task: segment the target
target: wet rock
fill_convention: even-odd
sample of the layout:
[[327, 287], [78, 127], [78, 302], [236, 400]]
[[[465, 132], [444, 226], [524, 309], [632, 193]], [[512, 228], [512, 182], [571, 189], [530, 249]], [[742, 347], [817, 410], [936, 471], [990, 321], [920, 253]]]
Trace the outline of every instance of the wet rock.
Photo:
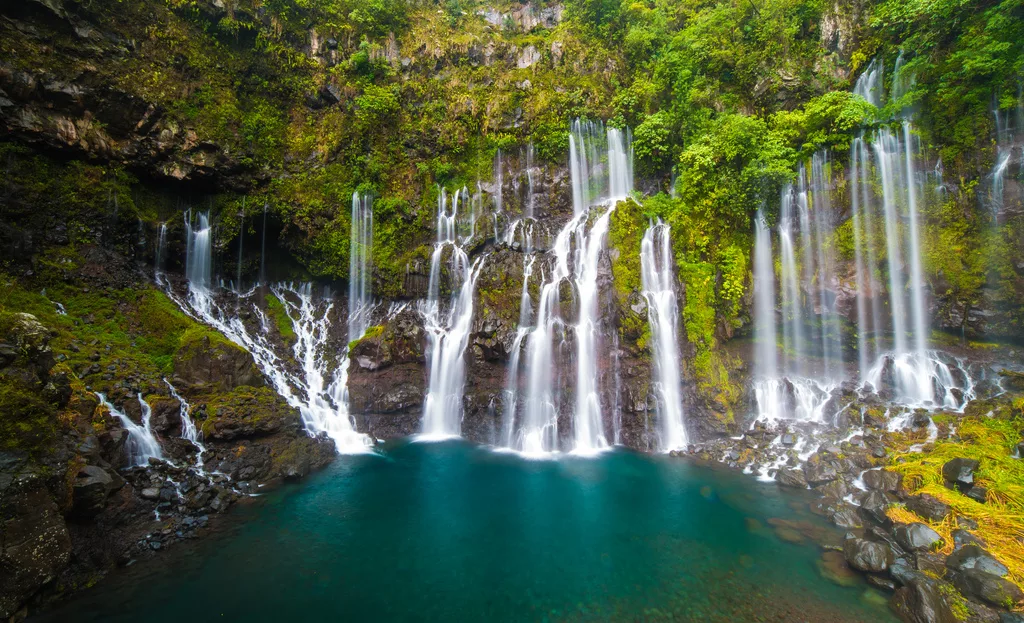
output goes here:
[[941, 576], [945, 570], [945, 556], [940, 554], [923, 551], [920, 551], [913, 554], [914, 561], [914, 565], [917, 570], [929, 573], [935, 576]]
[[849, 504], [844, 503], [841, 507], [834, 511], [829, 518], [832, 523], [840, 528], [849, 529], [862, 527], [862, 523], [857, 512], [857, 508]]
[[890, 601], [890, 607], [899, 618], [906, 623], [956, 623], [957, 620], [942, 595], [939, 582], [923, 578], [915, 578], [902, 588], [897, 590]]
[[1008, 569], [985, 550], [974, 544], [964, 546], [953, 552], [945, 561], [947, 567], [958, 572], [968, 569], [978, 569], [1001, 577], [1008, 575]]
[[79, 517], [87, 518], [95, 516], [104, 508], [107, 496], [118, 487], [111, 475], [105, 469], [92, 465], [86, 465], [81, 468], [73, 483], [73, 512]]
[[786, 433], [781, 436], [781, 444], [786, 447], [791, 447], [795, 445], [797, 441], [797, 437], [791, 433]]
[[902, 483], [902, 474], [879, 469], [880, 470], [870, 470], [864, 473], [862, 477], [866, 487], [870, 490], [878, 490], [892, 493], [896, 493], [900, 490]]
[[942, 473], [948, 487], [952, 488], [956, 488], [964, 492], [968, 491], [974, 484], [974, 473], [979, 467], [979, 461], [973, 459], [963, 458], [955, 458], [945, 463], [942, 468]]
[[906, 505], [907, 509], [928, 520], [937, 522], [946, 518], [951, 511], [949, 506], [940, 500], [928, 494], [921, 494], [909, 497], [906, 501]]
[[0, 620], [14, 615], [23, 602], [41, 587], [54, 579], [68, 564], [71, 554], [71, 542], [64, 519], [41, 478], [31, 473], [8, 479], [0, 479], [0, 524], [2, 531], [0, 542], [0, 600]]
[[240, 386], [262, 387], [264, 383], [263, 377], [249, 353], [240, 347], [226, 340], [213, 340], [205, 335], [196, 339], [194, 344], [186, 344], [175, 354], [174, 367], [176, 375], [183, 383], [210, 386], [224, 390], [231, 390]]
[[999, 615], [999, 623], [1024, 623], [1024, 614], [1017, 612], [1000, 612]]
[[887, 494], [881, 491], [875, 490], [867, 493], [861, 500], [860, 513], [868, 519], [881, 526], [889, 526], [893, 523], [887, 516], [886, 511], [894, 500]]
[[827, 483], [836, 479], [839, 477], [839, 471], [836, 465], [832, 460], [822, 453], [819, 453], [812, 456], [804, 466], [804, 474], [808, 483], [813, 487]]
[[866, 574], [865, 578], [868, 584], [873, 587], [888, 592], [894, 592], [897, 588], [896, 583], [884, 575], [874, 574]]
[[951, 533], [954, 539], [954, 551], [958, 550], [965, 546], [973, 544], [983, 548], [986, 544], [981, 539], [962, 528], [958, 528]]
[[145, 499], [154, 501], [159, 499], [160, 495], [160, 489], [156, 487], [148, 487], [140, 490], [140, 496]]
[[983, 571], [978, 568], [968, 568], [955, 574], [953, 583], [964, 595], [998, 607], [1004, 607], [1008, 604], [1017, 604], [1024, 601], [1024, 592], [1013, 583], [994, 574]]
[[987, 502], [987, 489], [979, 485], [974, 485], [966, 494], [967, 497], [978, 502], [983, 504]]
[[922, 523], [912, 523], [899, 526], [894, 530], [894, 535], [898, 543], [905, 549], [909, 551], [926, 550], [936, 547], [941, 547], [943, 540], [941, 536], [931, 528]]
[[844, 481], [840, 479], [837, 479], [819, 487], [816, 490], [825, 497], [835, 500], [843, 500], [849, 493], [849, 489]]
[[776, 475], [776, 480], [780, 485], [789, 487], [806, 489], [808, 484], [803, 472], [795, 469], [782, 467]]
[[850, 566], [861, 571], [877, 573], [886, 571], [894, 560], [893, 552], [886, 544], [858, 538], [848, 538], [844, 541], [843, 548], [844, 556]]

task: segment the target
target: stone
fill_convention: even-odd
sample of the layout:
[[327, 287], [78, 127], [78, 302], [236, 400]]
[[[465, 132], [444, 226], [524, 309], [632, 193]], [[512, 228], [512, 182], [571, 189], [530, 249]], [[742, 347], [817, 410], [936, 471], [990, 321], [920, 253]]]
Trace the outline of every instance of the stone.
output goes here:
[[892, 521], [887, 516], [886, 511], [892, 503], [892, 499], [885, 493], [877, 490], [873, 490], [868, 492], [862, 499], [859, 511], [861, 515], [879, 525], [888, 527], [892, 525]]
[[974, 484], [974, 473], [978, 468], [980, 464], [977, 460], [965, 458], [955, 458], [945, 463], [942, 468], [942, 473], [945, 480], [950, 488], [956, 488], [962, 491], [968, 491]]
[[23, 602], [37, 592], [39, 588], [55, 579], [68, 565], [71, 555], [71, 540], [63, 517], [41, 478], [34, 475], [16, 477], [0, 485], [0, 524], [3, 536], [0, 540], [0, 599], [0, 619], [5, 620], [15, 615]]
[[92, 465], [86, 465], [81, 468], [73, 483], [72, 508], [77, 517], [90, 518], [98, 514], [104, 507], [108, 494], [116, 488], [113, 478], [102, 468]]
[[781, 436], [781, 444], [786, 447], [791, 447], [795, 445], [797, 441], [797, 436], [791, 433], [786, 433]]
[[866, 574], [865, 578], [868, 584], [873, 587], [888, 592], [894, 592], [897, 587], [894, 581], [893, 581], [884, 575], [872, 574]]
[[155, 500], [159, 499], [160, 495], [160, 489], [155, 487], [148, 487], [140, 490], [140, 496], [148, 500]]
[[777, 482], [782, 486], [806, 489], [808, 485], [803, 472], [792, 468], [783, 467], [779, 469], [776, 475]]
[[974, 485], [966, 494], [966, 496], [971, 499], [983, 504], [987, 502], [987, 489], [979, 485]]
[[915, 568], [920, 571], [926, 572], [940, 577], [945, 571], [945, 557], [941, 554], [924, 551], [918, 551], [913, 554]]
[[907, 623], [956, 623], [957, 619], [954, 615], [942, 595], [939, 582], [921, 578], [916, 578], [907, 585], [897, 590], [890, 601], [890, 607], [901, 620]]
[[859, 528], [863, 525], [858, 516], [857, 512], [857, 508], [849, 504], [844, 504], [833, 512], [829, 518], [832, 523], [838, 527], [846, 529]]
[[912, 523], [899, 526], [894, 530], [894, 534], [897, 541], [903, 548], [909, 551], [928, 550], [934, 547], [941, 547], [943, 543], [942, 537], [931, 528], [922, 523]]
[[836, 584], [843, 586], [855, 586], [859, 581], [858, 574], [850, 568], [846, 561], [843, 553], [836, 551], [826, 551], [821, 556], [818, 562], [818, 568], [821, 575], [826, 579]]
[[805, 477], [807, 481], [812, 487], [824, 484], [839, 478], [839, 472], [831, 459], [820, 453], [812, 456], [803, 467]]
[[974, 598], [997, 607], [1004, 607], [1009, 604], [1018, 604], [1024, 601], [1024, 592], [1013, 583], [994, 574], [983, 571], [978, 568], [968, 568], [955, 574], [953, 583], [965, 596]]
[[968, 569], [978, 569], [1002, 577], [1008, 575], [1008, 569], [985, 550], [975, 544], [968, 544], [956, 550], [947, 558], [945, 563], [948, 568], [958, 572]]
[[999, 623], [1024, 623], [1024, 614], [1016, 612], [1001, 612], [999, 616], [1000, 616]]
[[951, 511], [949, 506], [933, 496], [926, 494], [921, 494], [907, 498], [906, 503], [906, 508], [918, 515], [930, 521], [940, 522], [947, 517]]
[[902, 474], [881, 469], [866, 471], [862, 477], [866, 487], [870, 490], [878, 490], [892, 493], [896, 493], [900, 490], [902, 483]]
[[964, 529], [958, 528], [951, 533], [954, 539], [954, 551], [971, 544], [978, 545], [980, 548], [985, 546], [985, 542], [978, 537]]
[[855, 569], [866, 572], [880, 573], [887, 570], [894, 559], [893, 552], [886, 544], [858, 538], [848, 538], [844, 541], [843, 548], [844, 555], [849, 565]]

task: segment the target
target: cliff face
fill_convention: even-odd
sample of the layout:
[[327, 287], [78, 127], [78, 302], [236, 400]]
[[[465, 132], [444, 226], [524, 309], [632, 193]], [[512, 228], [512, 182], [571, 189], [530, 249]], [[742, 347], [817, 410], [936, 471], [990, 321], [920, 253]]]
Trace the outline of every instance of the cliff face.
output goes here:
[[[390, 2], [285, 3], [155, 0], [113, 4], [32, 0], [0, 10], [0, 283], [0, 436], [1, 567], [0, 617], [91, 580], [98, 572], [202, 531], [208, 519], [259, 483], [301, 476], [332, 458], [332, 443], [305, 433], [302, 411], [280, 395], [249, 353], [168, 299], [185, 294], [189, 218], [211, 213], [213, 277], [227, 286], [218, 295], [250, 332], [264, 336], [285, 373], [302, 376], [292, 319], [266, 284], [307, 281], [330, 322], [323, 349], [333, 374], [345, 341], [346, 289], [350, 260], [350, 202], [354, 191], [375, 195], [372, 286], [378, 302], [367, 335], [349, 346], [348, 401], [356, 429], [381, 440], [420, 432], [428, 380], [426, 332], [419, 302], [427, 296], [439, 193], [466, 187], [481, 210], [465, 251], [481, 264], [466, 355], [463, 435], [476, 442], [505, 445], [509, 368], [520, 323], [522, 291], [537, 305], [543, 256], [573, 214], [568, 131], [572, 118], [601, 118], [633, 129], [638, 198], [617, 204], [595, 275], [600, 353], [595, 372], [606, 437], [645, 452], [659, 447], [647, 302], [640, 292], [640, 239], [654, 217], [670, 223], [679, 307], [682, 400], [692, 440], [715, 443], [748, 428], [752, 415], [753, 219], [760, 208], [776, 224], [780, 190], [813, 152], [831, 153], [835, 230], [826, 233], [837, 260], [825, 295], [840, 311], [849, 344], [857, 314], [850, 146], [855, 137], [893, 124], [897, 112], [913, 109], [921, 149], [923, 262], [934, 342], [959, 349], [967, 340], [1019, 342], [1024, 319], [1024, 212], [1019, 175], [994, 175], [1022, 149], [1010, 79], [1021, 58], [977, 39], [977, 32], [1013, 42], [1021, 10], [1000, 5], [978, 17], [951, 7], [947, 27], [894, 3], [727, 2], [718, 13], [705, 7], [610, 7], [588, 2], [488, 2], [475, 5]], [[850, 92], [872, 57], [915, 70], [915, 89], [876, 108]], [[127, 469], [125, 424], [99, 403], [98, 391], [137, 425], [152, 408], [152, 429], [171, 462]], [[547, 373], [558, 388], [559, 435], [571, 433], [575, 337], [566, 330]], [[986, 50], [989, 68], [961, 84], [959, 47]], [[849, 425], [855, 399], [851, 387], [840, 387], [824, 420]], [[183, 438], [182, 404], [173, 389], [204, 436], [205, 452]], [[562, 317], [571, 322], [579, 292], [565, 284]], [[531, 244], [512, 223], [531, 211]], [[917, 52], [896, 56], [906, 39], [921, 43]], [[987, 347], [962, 351], [987, 363]], [[443, 273], [444, 298], [457, 286]], [[925, 35], [954, 43], [931, 47]]]

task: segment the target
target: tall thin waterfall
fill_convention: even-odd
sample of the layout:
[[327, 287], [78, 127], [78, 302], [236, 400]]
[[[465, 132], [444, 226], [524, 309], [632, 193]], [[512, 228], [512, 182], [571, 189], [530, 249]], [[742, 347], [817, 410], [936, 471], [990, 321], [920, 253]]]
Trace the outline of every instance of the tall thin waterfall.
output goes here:
[[186, 276], [191, 287], [203, 290], [209, 289], [212, 281], [212, 229], [210, 225], [208, 212], [199, 212], [193, 215], [191, 209], [185, 213], [186, 241]]
[[854, 88], [854, 94], [860, 96], [870, 103], [877, 107], [881, 107], [884, 93], [883, 79], [884, 75], [884, 64], [880, 58], [876, 58], [871, 61], [865, 71], [859, 76]]
[[[460, 435], [465, 381], [465, 351], [471, 331], [475, 285], [483, 261], [479, 258], [472, 266], [462, 244], [472, 237], [472, 231], [464, 238], [458, 237], [460, 199], [464, 208], [471, 201], [468, 192], [464, 189], [455, 193], [449, 206], [446, 190], [442, 190], [438, 198], [437, 239], [432, 257], [428, 297], [420, 306], [428, 339], [427, 355], [429, 376], [428, 391], [424, 401], [423, 432], [425, 436], [441, 438]], [[451, 303], [446, 307], [442, 306], [440, 294], [442, 261], [448, 250], [448, 284], [452, 291]]]
[[842, 328], [840, 318], [836, 309], [833, 284], [838, 281], [835, 275], [835, 255], [828, 236], [834, 229], [830, 174], [828, 152], [818, 150], [812, 157], [811, 193], [813, 212], [813, 241], [817, 271], [818, 291], [817, 311], [820, 319], [820, 331], [825, 377], [831, 379], [842, 379], [844, 375], [842, 345]]
[[659, 220], [648, 227], [641, 244], [641, 272], [644, 297], [647, 301], [654, 366], [655, 380], [652, 385], [656, 398], [656, 409], [661, 428], [661, 450], [666, 451], [685, 447], [688, 441], [684, 419], [682, 400], [678, 323], [679, 315], [670, 239], [670, 227]]
[[97, 393], [100, 403], [107, 408], [112, 416], [118, 419], [128, 433], [128, 439], [125, 446], [131, 466], [147, 466], [150, 458], [162, 459], [163, 457], [160, 446], [151, 429], [150, 424], [152, 411], [149, 405], [143, 398], [141, 393], [137, 395], [142, 412], [142, 425], [136, 424], [122, 411], [109, 402], [104, 394]]
[[[597, 360], [601, 345], [601, 336], [598, 299], [598, 265], [603, 252], [611, 214], [616, 202], [627, 197], [633, 188], [631, 138], [629, 132], [603, 126], [599, 123], [576, 120], [572, 125], [570, 136], [570, 163], [574, 216], [559, 232], [541, 270], [542, 279], [533, 328], [517, 340], [519, 348], [525, 339], [526, 357], [526, 394], [520, 399], [517, 377], [509, 387], [509, 402], [516, 410], [506, 416], [507, 441], [510, 447], [527, 454], [542, 454], [558, 450], [561, 383], [571, 377], [560, 374], [574, 336], [576, 369], [572, 418], [572, 450], [583, 454], [608, 447], [601, 417], [602, 410]], [[561, 294], [566, 283], [571, 284], [576, 296], [577, 312], [575, 325], [569, 325], [562, 315], [564, 304]], [[592, 206], [608, 205], [588, 229]]]
[[167, 237], [167, 222], [165, 221], [160, 223], [158, 233], [156, 251], [154, 263], [154, 271], [157, 276], [163, 272], [166, 259]]
[[238, 252], [236, 271], [236, 280], [235, 287], [238, 291], [242, 290], [243, 247], [245, 228], [245, 208], [246, 200], [243, 196], [243, 204], [239, 216]]
[[191, 406], [184, 397], [179, 394], [174, 386], [165, 378], [164, 383], [168, 386], [171, 396], [179, 401], [179, 413], [181, 421], [181, 437], [192, 443], [197, 449], [197, 466], [201, 468], [203, 464], [202, 456], [206, 449], [201, 440], [201, 433], [191, 415]]
[[527, 191], [524, 209], [524, 218], [534, 218], [535, 195], [534, 164], [534, 146], [531, 141], [526, 148], [526, 167], [525, 171], [527, 179]]
[[355, 192], [352, 197], [351, 220], [348, 309], [348, 338], [350, 342], [362, 337], [369, 326], [371, 312], [373, 308], [371, 275], [372, 267], [373, 217], [373, 200], [371, 195]]
[[763, 210], [759, 210], [755, 220], [754, 267], [755, 327], [756, 353], [755, 357], [756, 373], [758, 377], [766, 379], [776, 379], [778, 372], [777, 337], [775, 311], [775, 285], [771, 234]]

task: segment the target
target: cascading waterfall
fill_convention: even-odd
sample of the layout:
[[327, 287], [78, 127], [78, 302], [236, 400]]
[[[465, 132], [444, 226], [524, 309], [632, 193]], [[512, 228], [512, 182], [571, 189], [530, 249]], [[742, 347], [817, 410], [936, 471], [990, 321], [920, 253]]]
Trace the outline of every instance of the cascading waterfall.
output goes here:
[[371, 195], [355, 192], [352, 197], [350, 247], [348, 310], [348, 338], [349, 342], [362, 338], [368, 328], [373, 307], [371, 274], [372, 265], [373, 215], [373, 200]]
[[149, 405], [143, 398], [141, 392], [137, 396], [142, 412], [142, 425], [136, 424], [122, 411], [109, 402], [103, 393], [97, 393], [100, 403], [105, 406], [113, 417], [117, 418], [128, 433], [128, 438], [125, 448], [131, 466], [147, 466], [151, 458], [162, 459], [163, 455], [159, 444], [151, 430], [150, 423], [152, 411]]
[[[420, 308], [428, 338], [427, 354], [429, 379], [428, 392], [425, 398], [422, 431], [426, 438], [442, 438], [460, 435], [465, 381], [465, 349], [468, 344], [472, 321], [475, 284], [483, 261], [479, 258], [472, 266], [462, 245], [472, 237], [472, 222], [470, 233], [461, 239], [458, 234], [460, 198], [463, 206], [469, 203], [468, 190], [456, 191], [449, 206], [447, 193], [443, 188], [438, 197], [437, 238], [432, 256], [428, 298], [420, 303]], [[447, 309], [442, 306], [440, 297], [442, 261], [448, 250], [448, 281], [453, 293]]]
[[[511, 448], [531, 456], [558, 451], [562, 375], [560, 363], [570, 347], [569, 330], [575, 339], [575, 397], [572, 419], [573, 430], [572, 451], [589, 454], [609, 446], [602, 424], [598, 361], [601, 333], [598, 305], [598, 264], [603, 251], [611, 214], [616, 202], [627, 197], [633, 188], [631, 136], [628, 131], [605, 127], [600, 123], [575, 120], [570, 131], [570, 163], [574, 216], [557, 234], [543, 269], [535, 323], [526, 336], [526, 395], [520, 399], [518, 386], [509, 385], [509, 400], [517, 409], [506, 417], [512, 418], [511, 431], [506, 437]], [[571, 284], [576, 295], [577, 310], [576, 325], [568, 325], [562, 315], [561, 290], [566, 283]], [[588, 228], [592, 208], [596, 205], [609, 206]]]
[[328, 341], [332, 303], [317, 304], [313, 301], [311, 284], [298, 287], [283, 284], [271, 288], [271, 292], [282, 303], [296, 336], [292, 359], [297, 365], [298, 373], [291, 372], [297, 368], [279, 358], [268, 336], [272, 333], [270, 320], [258, 305], [251, 303], [251, 311], [260, 324], [259, 331], [251, 331], [244, 323], [239, 312], [240, 303], [254, 295], [254, 290], [236, 294], [239, 303], [231, 312], [218, 304], [214, 292], [210, 289], [212, 244], [211, 228], [207, 214], [199, 214], [195, 228], [186, 217], [188, 297], [184, 301], [163, 281], [169, 296], [187, 313], [213, 327], [237, 344], [249, 351], [257, 365], [289, 405], [299, 410], [306, 430], [313, 435], [324, 433], [333, 440], [339, 452], [346, 453], [366, 452], [372, 444], [371, 438], [357, 432], [347, 409], [344, 365], [337, 366], [333, 375], [327, 371], [333, 359], [324, 352]]
[[842, 330], [840, 318], [837, 312], [832, 287], [835, 278], [835, 258], [827, 234], [834, 230], [828, 159], [828, 152], [818, 151], [812, 155], [811, 195], [813, 210], [813, 241], [817, 271], [818, 291], [817, 311], [820, 319], [821, 340], [825, 378], [842, 380], [844, 374], [842, 348]]
[[656, 409], [661, 428], [661, 450], [668, 451], [685, 447], [688, 441], [684, 419], [682, 400], [678, 325], [679, 313], [672, 262], [669, 226], [659, 221], [648, 226], [641, 244], [641, 271], [643, 294], [647, 302], [655, 377], [652, 388], [656, 397]]
[[212, 230], [209, 220], [209, 212], [200, 212], [194, 215], [194, 224], [191, 209], [185, 213], [186, 241], [186, 276], [190, 285], [190, 289], [205, 290], [209, 289], [212, 279]]
[[191, 405], [178, 393], [176, 389], [167, 379], [163, 379], [169, 390], [172, 397], [179, 401], [179, 413], [181, 421], [181, 437], [192, 443], [197, 449], [196, 457], [197, 461], [196, 466], [202, 469], [203, 463], [202, 457], [206, 450], [205, 446], [201, 443], [201, 432], [196, 425], [191, 415]]

